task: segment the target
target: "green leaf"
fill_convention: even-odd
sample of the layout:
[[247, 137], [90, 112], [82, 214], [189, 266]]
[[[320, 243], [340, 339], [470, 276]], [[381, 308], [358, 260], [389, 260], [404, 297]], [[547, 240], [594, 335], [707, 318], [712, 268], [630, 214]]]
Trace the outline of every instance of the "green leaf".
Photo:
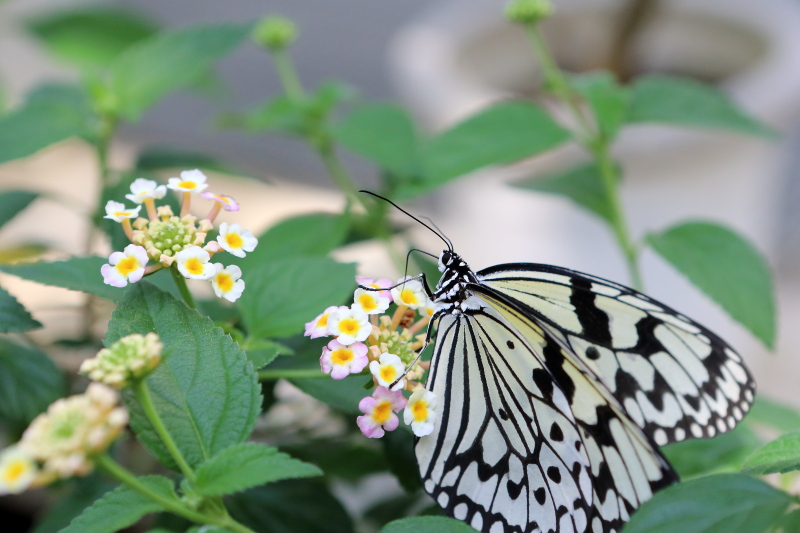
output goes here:
[[273, 447], [254, 443], [244, 443], [229, 447], [202, 464], [196, 471], [195, 491], [200, 495], [209, 496], [230, 494], [268, 483], [286, 479], [319, 476], [323, 473], [318, 467], [291, 457]]
[[29, 206], [39, 195], [38, 193], [20, 190], [6, 191], [0, 194], [0, 228], [6, 224], [10, 220]]
[[627, 119], [628, 123], [658, 122], [680, 126], [728, 130], [751, 135], [772, 138], [777, 136], [775, 131], [745, 113], [719, 89], [699, 82], [683, 78], [660, 75], [651, 75], [640, 78], [632, 87], [631, 102]]
[[[407, 493], [413, 493], [422, 488], [422, 484], [419, 472], [416, 466], [416, 457], [414, 449], [414, 436], [409, 430], [408, 426], [402, 424], [398, 430], [386, 433], [382, 439], [384, 446], [386, 458], [390, 469]], [[362, 396], [366, 395], [362, 390]]]
[[50, 404], [61, 397], [66, 393], [65, 381], [61, 372], [47, 355], [37, 350], [19, 345], [0, 337], [0, 417], [12, 421], [15, 425], [23, 428], [36, 416], [47, 409]]
[[326, 379], [290, 379], [291, 383], [304, 392], [329, 406], [347, 413], [362, 415], [357, 406], [361, 399], [372, 394], [363, 388], [363, 383], [370, 378], [363, 376], [349, 376], [342, 380], [333, 380], [320, 372], [320, 377]]
[[0, 333], [21, 332], [41, 328], [42, 324], [33, 318], [27, 310], [10, 294], [0, 286]]
[[790, 496], [757, 479], [741, 474], [725, 474], [698, 478], [669, 487], [655, 494], [651, 500], [645, 502], [633, 515], [626, 526], [623, 533], [761, 533], [784, 512], [791, 500]]
[[329, 213], [313, 213], [284, 219], [270, 228], [258, 238], [259, 242], [255, 250], [240, 262], [243, 269], [254, 267], [259, 264], [273, 261], [281, 258], [323, 256], [342, 244], [345, 238], [348, 226], [348, 220], [346, 216]]
[[438, 516], [419, 516], [400, 519], [388, 524], [380, 530], [380, 533], [474, 533], [474, 529], [463, 522], [450, 518]]
[[356, 109], [338, 123], [333, 133], [337, 140], [350, 150], [389, 171], [401, 175], [419, 174], [419, 164], [420, 149], [416, 131], [412, 119], [402, 107], [392, 104], [386, 103], [367, 105]]
[[0, 265], [0, 271], [28, 280], [44, 284], [88, 293], [115, 301], [123, 297], [126, 289], [113, 287], [104, 283], [100, 268], [108, 260], [100, 257], [73, 257], [64, 261], [25, 263], [21, 263], [14, 265]]
[[800, 531], [800, 509], [796, 509], [780, 518], [773, 526], [777, 528], [770, 531], [782, 533], [795, 533]]
[[748, 422], [765, 425], [771, 428], [776, 429], [782, 432], [789, 432], [800, 431], [800, 414], [796, 409], [770, 400], [759, 395], [756, 399], [748, 414]]
[[601, 134], [606, 140], [613, 140], [616, 136], [627, 115], [630, 98], [629, 90], [619, 85], [613, 74], [604, 71], [575, 76], [571, 81], [572, 87], [584, 97], [591, 108]]
[[725, 227], [709, 222], [689, 222], [671, 228], [660, 234], [649, 234], [646, 239], [656, 252], [723, 308], [729, 315], [747, 328], [769, 348], [774, 347], [776, 325], [775, 318], [776, 313], [772, 277], [767, 263], [757, 250], [743, 238]]
[[305, 324], [329, 306], [339, 304], [352, 294], [355, 286], [355, 266], [351, 264], [341, 264], [327, 257], [289, 257], [259, 264], [254, 267], [248, 262], [245, 272], [247, 287], [239, 301], [243, 321], [250, 337], [282, 338], [302, 331]]
[[743, 472], [752, 474], [761, 475], [775, 473], [786, 473], [791, 471], [800, 470], [800, 432], [794, 432], [780, 437], [768, 443], [747, 457], [742, 468]]
[[[108, 346], [125, 335], [156, 332], [164, 345], [162, 363], [147, 379], [156, 409], [189, 464], [195, 467], [229, 446], [245, 441], [251, 433], [260, 410], [261, 396], [253, 366], [238, 345], [209, 319], [190, 309], [171, 295], [145, 282], [139, 282], [130, 289], [113, 314], [105, 342]], [[172, 459], [133, 395], [128, 391], [123, 396], [131, 415], [131, 425], [143, 443], [166, 465], [174, 467]]]
[[279, 132], [294, 135], [299, 135], [303, 133], [305, 126], [304, 108], [303, 104], [287, 97], [283, 96], [271, 100], [252, 110], [243, 113], [233, 112], [223, 113], [214, 121], [217, 127], [225, 129], [241, 129], [253, 133], [268, 131]]
[[252, 362], [255, 369], [258, 370], [266, 366], [280, 355], [291, 355], [295, 352], [290, 348], [282, 344], [266, 339], [262, 339], [248, 342], [246, 352], [248, 358]]
[[514, 186], [522, 189], [564, 196], [610, 223], [613, 219], [613, 209], [605, 190], [601, 173], [595, 163], [588, 163], [546, 176], [529, 178], [513, 184]]
[[158, 34], [142, 41], [125, 50], [110, 66], [108, 76], [109, 89], [117, 101], [119, 114], [131, 121], [137, 120], [145, 110], [168, 93], [197, 81], [211, 66], [238, 46], [250, 33], [250, 24], [207, 24], [192, 26]]
[[49, 506], [44, 514], [37, 517], [36, 524], [31, 533], [57, 533], [69, 525], [72, 520], [78, 516], [87, 508], [106, 493], [113, 489], [116, 485], [101, 479], [100, 475], [96, 473], [84, 478], [74, 478], [67, 483], [70, 489], [66, 494], [62, 492], [57, 499]]
[[28, 30], [40, 40], [52, 54], [68, 63], [83, 68], [97, 68], [106, 66], [126, 48], [156, 32], [156, 26], [140, 16], [128, 11], [108, 6], [91, 6], [50, 14], [34, 19], [28, 23]]
[[167, 148], [160, 146], [154, 146], [143, 149], [139, 154], [135, 166], [137, 170], [148, 172], [170, 169], [179, 169], [183, 170], [196, 168], [230, 174], [240, 175], [240, 171], [231, 165], [205, 153], [182, 149], [172, 148]]
[[670, 444], [661, 449], [672, 466], [679, 474], [683, 480], [713, 473], [738, 472], [746, 457], [761, 445], [761, 441], [753, 431], [749, 429], [746, 422], [736, 427], [733, 431], [719, 435], [712, 439], [690, 439], [682, 442]]
[[[164, 510], [162, 505], [141, 494], [128, 486], [123, 485], [109, 492], [89, 507], [59, 533], [112, 533], [136, 523], [142, 516]], [[146, 487], [178, 505], [183, 505], [175, 494], [172, 481], [162, 476], [146, 476], [137, 479]]]
[[272, 533], [353, 533], [352, 520], [346, 511], [322, 483], [315, 480], [301, 480], [286, 480], [253, 489], [226, 499], [227, 506], [234, 518], [257, 531], [268, 531]]
[[482, 111], [433, 139], [423, 153], [425, 181], [424, 186], [428, 191], [452, 179], [487, 166], [509, 163], [539, 154], [555, 147], [570, 139], [570, 134], [553, 121], [546, 113], [533, 104], [522, 102], [502, 102]]
[[339, 478], [349, 481], [355, 481], [368, 475], [386, 471], [388, 467], [383, 453], [372, 443], [364, 443], [364, 439], [360, 439], [358, 443], [349, 440], [341, 441], [333, 441], [329, 439], [306, 441], [296, 445], [282, 446], [283, 450], [304, 461], [312, 463], [321, 468], [326, 476]]

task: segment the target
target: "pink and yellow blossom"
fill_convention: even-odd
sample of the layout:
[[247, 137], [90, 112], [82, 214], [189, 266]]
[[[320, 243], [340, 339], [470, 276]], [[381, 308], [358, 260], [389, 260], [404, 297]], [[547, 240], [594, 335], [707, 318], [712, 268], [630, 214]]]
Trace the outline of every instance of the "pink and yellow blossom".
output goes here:
[[328, 317], [327, 322], [329, 332], [335, 336], [341, 344], [347, 345], [366, 340], [372, 332], [372, 326], [366, 313], [362, 310], [353, 308], [349, 309], [345, 308], [339, 308], [331, 313]]
[[331, 334], [328, 327], [328, 319], [331, 313], [338, 310], [347, 310], [347, 307], [343, 306], [331, 306], [327, 308], [319, 315], [309, 322], [305, 324], [305, 331], [304, 335], [313, 339], [325, 336], [330, 336]]
[[104, 279], [104, 283], [116, 287], [125, 287], [129, 283], [134, 283], [139, 281], [143, 277], [148, 260], [148, 256], [146, 251], [143, 247], [132, 244], [125, 247], [124, 252], [114, 252], [109, 257], [109, 263], [101, 266], [101, 273]]
[[365, 415], [357, 417], [357, 423], [363, 434], [369, 438], [380, 438], [388, 431], [394, 431], [399, 426], [399, 418], [395, 413], [404, 408], [407, 402], [400, 391], [389, 391], [385, 387], [377, 386], [372, 396], [364, 398], [359, 402], [359, 410]]
[[392, 391], [402, 390], [405, 386], [405, 380], [403, 376], [405, 369], [405, 365], [398, 355], [385, 352], [380, 355], [379, 360], [371, 362], [369, 366], [371, 372], [378, 384]]
[[330, 374], [332, 378], [338, 380], [343, 379], [351, 373], [359, 373], [365, 368], [369, 362], [367, 346], [361, 342], [357, 342], [350, 345], [344, 345], [335, 339], [329, 342], [327, 346], [323, 348], [323, 352], [320, 361], [321, 370], [326, 374]]

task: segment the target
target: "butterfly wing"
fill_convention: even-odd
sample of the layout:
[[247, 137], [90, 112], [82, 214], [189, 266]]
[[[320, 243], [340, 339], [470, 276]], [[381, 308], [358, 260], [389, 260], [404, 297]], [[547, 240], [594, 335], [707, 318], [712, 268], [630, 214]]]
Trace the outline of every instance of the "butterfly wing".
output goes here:
[[577, 363], [595, 375], [624, 407], [628, 415], [657, 444], [662, 445], [692, 437], [710, 437], [733, 428], [749, 410], [754, 397], [755, 383], [738, 354], [720, 338], [706, 328], [667, 306], [629, 288], [600, 278], [554, 266], [534, 264], [511, 264], [494, 266], [478, 272], [479, 289], [495, 295], [543, 328], [578, 359]]
[[439, 397], [440, 415], [433, 433], [417, 440], [416, 452], [425, 489], [451, 515], [484, 532], [618, 532], [631, 513], [656, 490], [675, 481], [676, 475], [645, 435], [625, 415], [620, 405], [596, 379], [578, 367], [555, 338], [513, 307], [488, 295], [475, 295], [468, 303], [471, 311], [459, 316], [446, 315], [441, 319], [427, 387]]

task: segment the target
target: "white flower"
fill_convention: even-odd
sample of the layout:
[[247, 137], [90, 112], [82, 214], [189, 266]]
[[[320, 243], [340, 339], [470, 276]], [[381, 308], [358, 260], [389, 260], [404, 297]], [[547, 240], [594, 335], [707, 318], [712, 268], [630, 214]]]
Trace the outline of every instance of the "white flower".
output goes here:
[[0, 452], [0, 495], [9, 494], [17, 494], [22, 492], [29, 488], [38, 475], [39, 471], [34, 459], [28, 454], [15, 445]]
[[406, 306], [412, 309], [417, 309], [426, 305], [428, 299], [421, 283], [416, 280], [401, 280], [397, 282], [402, 284], [392, 289], [391, 292], [394, 302], [398, 305]]
[[177, 263], [179, 272], [189, 279], [195, 279], [206, 280], [212, 277], [216, 272], [215, 267], [209, 263], [210, 258], [210, 254], [202, 248], [198, 246], [191, 246], [182, 250], [175, 255], [175, 260]]
[[130, 189], [132, 194], [124, 195], [130, 200], [137, 204], [141, 204], [147, 199], [162, 199], [166, 194], [166, 187], [163, 185], [158, 185], [157, 182], [143, 178], [137, 178], [131, 185]]
[[334, 339], [329, 342], [327, 346], [323, 348], [323, 352], [320, 359], [320, 366], [322, 371], [337, 380], [343, 379], [351, 373], [359, 373], [367, 366], [369, 359], [367, 355], [368, 349], [366, 345], [360, 342], [345, 346]]
[[242, 229], [239, 224], [233, 224], [229, 225], [224, 221], [219, 228], [219, 234], [217, 238], [218, 243], [227, 251], [235, 256], [243, 258], [247, 254], [244, 252], [252, 252], [258, 244], [258, 240], [247, 230]]
[[368, 315], [359, 309], [354, 309], [340, 308], [329, 315], [327, 322], [329, 332], [337, 337], [337, 340], [343, 345], [347, 345], [366, 340], [372, 332], [372, 326], [369, 321]]
[[420, 437], [428, 435], [433, 432], [435, 417], [436, 397], [434, 393], [422, 388], [418, 388], [410, 397], [404, 411], [404, 420], [406, 424], [411, 426], [412, 430], [416, 436]]
[[427, 300], [420, 313], [423, 318], [431, 319], [435, 313], [438, 307], [436, 303], [429, 299], [425, 299]]
[[[372, 361], [369, 366], [370, 371], [377, 380], [378, 385], [385, 387], [391, 391], [396, 391], [405, 387], [405, 378], [399, 379], [403, 374], [405, 370], [405, 366], [399, 356], [384, 351], [380, 356], [379, 361]], [[396, 379], [397, 383], [392, 386]]]
[[123, 203], [112, 201], [111, 200], [106, 203], [105, 209], [107, 214], [104, 218], [113, 220], [116, 222], [122, 222], [123, 220], [137, 217], [141, 208], [141, 204], [134, 209], [126, 209]]
[[384, 297], [381, 292], [373, 291], [369, 291], [359, 288], [354, 292], [354, 302], [351, 307], [360, 309], [368, 314], [381, 314], [386, 310], [391, 302], [389, 298]]
[[308, 336], [312, 339], [331, 335], [331, 334], [328, 328], [328, 319], [331, 313], [339, 309], [346, 310], [349, 308], [343, 306], [330, 306], [324, 310], [321, 314], [316, 317], [311, 321], [305, 324], [305, 331], [304, 336]]
[[227, 211], [238, 211], [240, 208], [239, 204], [231, 196], [220, 194], [216, 194], [210, 191], [206, 191], [201, 194], [202, 197], [209, 200], [212, 200], [218, 203]]
[[240, 297], [245, 287], [245, 281], [240, 279], [242, 274], [241, 270], [237, 265], [232, 265], [225, 267], [219, 263], [214, 264], [215, 273], [211, 279], [213, 289], [217, 297], [224, 298], [229, 301], [234, 302]]
[[167, 187], [170, 189], [181, 192], [187, 192], [195, 194], [200, 193], [209, 186], [206, 183], [207, 178], [200, 170], [196, 169], [181, 172], [180, 178], [176, 177], [169, 178]]
[[125, 247], [124, 252], [114, 252], [109, 257], [109, 263], [101, 266], [101, 273], [104, 278], [104, 283], [116, 287], [124, 287], [129, 283], [134, 283], [138, 281], [143, 277], [148, 259], [147, 253], [143, 247], [132, 244]]

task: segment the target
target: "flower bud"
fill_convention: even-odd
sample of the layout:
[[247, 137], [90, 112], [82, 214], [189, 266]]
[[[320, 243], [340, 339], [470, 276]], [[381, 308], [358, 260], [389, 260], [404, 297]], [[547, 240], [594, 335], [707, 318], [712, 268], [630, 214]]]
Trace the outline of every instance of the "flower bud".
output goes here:
[[297, 29], [295, 24], [290, 20], [286, 18], [277, 16], [263, 18], [256, 26], [252, 33], [252, 39], [258, 44], [270, 50], [280, 50], [284, 49], [294, 42], [297, 36]]
[[96, 357], [83, 362], [79, 371], [92, 379], [106, 384], [117, 389], [125, 388], [135, 381], [142, 379], [148, 375], [157, 367], [161, 360], [161, 351], [163, 346], [155, 332], [146, 335], [134, 334], [122, 338], [107, 348], [100, 350]]
[[525, 24], [535, 24], [548, 17], [552, 14], [554, 8], [551, 0], [514, 0], [506, 7], [505, 14], [507, 19], [513, 22]]

